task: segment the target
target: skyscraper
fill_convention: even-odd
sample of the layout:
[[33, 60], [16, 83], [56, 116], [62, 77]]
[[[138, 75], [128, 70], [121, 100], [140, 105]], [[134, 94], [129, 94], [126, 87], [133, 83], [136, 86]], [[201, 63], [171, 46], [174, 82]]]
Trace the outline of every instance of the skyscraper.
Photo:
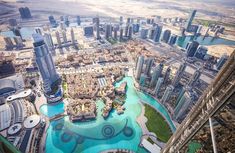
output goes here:
[[222, 56], [219, 60], [216, 65], [217, 70], [220, 70], [226, 62], [228, 58], [229, 57], [225, 54], [223, 55]]
[[163, 42], [168, 43], [169, 39], [171, 35], [171, 31], [169, 30], [165, 30], [163, 34], [162, 40]]
[[189, 82], [188, 85], [189, 87], [193, 87], [195, 84], [199, 79], [201, 75], [201, 73], [200, 69], [197, 69], [194, 73], [192, 77], [191, 77]]
[[[184, 148], [188, 149], [189, 144], [193, 141], [195, 141], [195, 136], [202, 135], [198, 139], [204, 138], [205, 134], [209, 136], [209, 143], [212, 142], [210, 151], [215, 152], [217, 151], [216, 148], [219, 149], [218, 145], [216, 145], [216, 139], [218, 143], [217, 137], [221, 137], [224, 138], [228, 135], [230, 139], [231, 132], [234, 132], [234, 130], [229, 131], [226, 125], [231, 125], [231, 119], [221, 119], [226, 118], [227, 114], [233, 114], [234, 109], [233, 104], [234, 106], [235, 90], [235, 84], [231, 82], [235, 76], [235, 52], [233, 52], [228, 60], [224, 66], [217, 75], [216, 77], [209, 87], [205, 90], [203, 95], [199, 99], [196, 103], [194, 107], [192, 107], [188, 115], [179, 126], [175, 132], [168, 141], [162, 151], [162, 153], [172, 153], [181, 152]], [[214, 133], [214, 127], [221, 124], [225, 126], [220, 126], [217, 128], [225, 128], [226, 134], [223, 132], [218, 134]], [[212, 124], [212, 119], [216, 117], [217, 119], [216, 124]], [[223, 113], [222, 118], [220, 118], [222, 111]], [[205, 125], [208, 130], [205, 131]], [[227, 145], [225, 140], [225, 143], [222, 144]], [[223, 152], [222, 150], [217, 152]]]
[[19, 9], [20, 15], [22, 19], [27, 19], [32, 17], [31, 14], [31, 13], [28, 7], [20, 7]]
[[174, 116], [176, 120], [182, 119], [186, 114], [187, 109], [189, 109], [189, 107], [192, 103], [193, 100], [192, 97], [191, 97], [189, 92], [184, 92], [184, 93], [181, 97], [174, 111]]
[[117, 40], [117, 34], [118, 28], [116, 27], [114, 27], [114, 39]]
[[192, 43], [190, 43], [187, 47], [187, 57], [193, 57], [195, 53], [196, 52], [199, 45], [200, 44], [196, 41], [192, 41]]
[[155, 42], [159, 42], [162, 30], [162, 26], [156, 25], [154, 33], [154, 36], [153, 41]]
[[120, 29], [119, 39], [120, 43], [123, 39], [123, 28]]
[[197, 10], [192, 10], [185, 25], [186, 32], [187, 31], [188, 31], [196, 14]]
[[148, 77], [147, 75], [143, 74], [141, 74], [139, 81], [140, 86], [144, 87], [146, 85], [146, 81]]
[[109, 39], [107, 38], [111, 37], [112, 33], [112, 28], [111, 24], [106, 24], [105, 29], [105, 39]]
[[170, 38], [169, 42], [167, 43], [170, 45], [174, 45], [176, 43], [177, 37], [176, 35], [172, 35]]
[[50, 23], [52, 27], [56, 27], [57, 25], [56, 21], [54, 17], [55, 16], [50, 15], [48, 18]]
[[132, 39], [133, 27], [131, 26], [129, 26], [128, 35], [128, 39]]
[[75, 40], [76, 42], [75, 37], [74, 32], [72, 27], [70, 31], [71, 36], [71, 40], [72, 44], [75, 44]]
[[64, 44], [68, 42], [67, 41], [66, 31], [62, 31], [63, 42]]
[[90, 37], [94, 35], [93, 30], [93, 26], [85, 26], [84, 29], [84, 36]]
[[148, 29], [142, 28], [140, 32], [140, 38], [142, 39], [146, 39], [148, 34]]
[[56, 31], [55, 33], [57, 41], [58, 47], [61, 47], [62, 45], [62, 43], [60, 37], [59, 31]]
[[144, 56], [139, 56], [138, 59], [136, 66], [136, 76], [137, 80], [139, 80], [142, 72], [142, 70], [144, 63]]
[[186, 90], [185, 87], [182, 87], [182, 88], [179, 93], [178, 97], [177, 97], [175, 106], [177, 106], [180, 100], [184, 94]]
[[50, 96], [51, 95], [55, 94], [56, 91], [59, 90], [60, 78], [56, 71], [54, 63], [51, 55], [46, 44], [45, 44], [44, 40], [42, 36], [38, 34], [33, 34], [34, 44], [33, 42], [34, 48], [34, 53], [36, 58], [36, 62], [43, 82], [43, 89], [46, 95]]
[[166, 89], [164, 93], [162, 99], [161, 97], [161, 102], [164, 103], [168, 101], [174, 89], [175, 88], [171, 85], [169, 85]]
[[168, 82], [170, 78], [170, 75], [171, 71], [170, 67], [168, 67], [164, 75], [164, 81], [163, 82], [164, 84]]
[[204, 59], [205, 55], [206, 55], [208, 50], [207, 47], [203, 46], [199, 46], [197, 49], [196, 54], [195, 52], [194, 56], [199, 59]]
[[135, 33], [139, 32], [140, 24], [133, 24], [133, 33]]
[[127, 20], [127, 24], [130, 24], [131, 19], [128, 17]]
[[43, 37], [44, 37], [45, 42], [47, 45], [49, 49], [49, 50], [53, 50], [54, 48], [54, 46], [52, 38], [50, 33], [44, 33]]
[[80, 26], [81, 22], [80, 16], [77, 16], [76, 21], [77, 21], [77, 25]]
[[125, 37], [129, 36], [128, 35], [129, 25], [126, 25], [125, 30]]
[[6, 50], [12, 50], [14, 47], [14, 45], [10, 37], [4, 37], [5, 45]]
[[97, 40], [101, 38], [100, 35], [100, 26], [99, 28], [100, 24], [100, 21], [98, 16], [94, 18], [94, 20], [96, 28], [96, 38]]
[[42, 31], [41, 28], [37, 27], [39, 28], [35, 28], [35, 32], [41, 35], [42, 35]]
[[152, 68], [153, 62], [154, 64], [154, 59], [152, 58], [148, 58], [148, 60], [147, 58], [145, 62], [146, 62], [145, 66], [146, 65], [144, 70], [144, 74], [148, 76], [149, 76]]
[[156, 83], [157, 83], [158, 79], [161, 75], [163, 69], [163, 65], [161, 62], [155, 69], [152, 75], [152, 77], [150, 83], [150, 87], [155, 87]]
[[172, 84], [175, 88], [177, 86], [180, 81], [181, 78], [183, 74], [186, 67], [186, 63], [185, 62], [181, 64], [177, 72], [176, 73], [176, 74], [172, 82]]
[[155, 30], [153, 26], [151, 29], [150, 27], [149, 34], [148, 38], [150, 39], [153, 39], [154, 37], [154, 32]]
[[157, 97], [159, 94], [160, 90], [163, 83], [163, 80], [165, 80], [161, 77], [159, 77], [157, 81], [157, 83], [154, 90], [154, 93]]

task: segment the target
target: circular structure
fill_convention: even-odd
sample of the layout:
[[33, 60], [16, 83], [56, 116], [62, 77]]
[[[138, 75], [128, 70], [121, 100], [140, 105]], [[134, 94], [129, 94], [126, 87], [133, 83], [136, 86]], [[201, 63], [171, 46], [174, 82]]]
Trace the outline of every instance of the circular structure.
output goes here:
[[61, 140], [64, 142], [68, 142], [72, 139], [73, 135], [72, 134], [68, 132], [64, 132], [61, 136]]
[[58, 123], [58, 125], [57, 123], [53, 129], [56, 130], [62, 130], [64, 125], [62, 123]]
[[19, 123], [15, 123], [17, 124], [13, 124], [13, 125], [9, 127], [8, 131], [7, 131], [9, 135], [13, 135], [17, 133], [22, 129], [22, 125]]
[[123, 132], [126, 137], [131, 137], [133, 134], [133, 129], [129, 127], [125, 127], [124, 131]]
[[36, 115], [32, 115], [28, 117], [27, 117], [24, 122], [23, 124], [25, 128], [32, 128], [39, 124], [41, 120], [40, 116]]
[[112, 127], [114, 126], [109, 125], [105, 125], [102, 129], [102, 135], [105, 137], [112, 137], [114, 135], [115, 131], [116, 130]]

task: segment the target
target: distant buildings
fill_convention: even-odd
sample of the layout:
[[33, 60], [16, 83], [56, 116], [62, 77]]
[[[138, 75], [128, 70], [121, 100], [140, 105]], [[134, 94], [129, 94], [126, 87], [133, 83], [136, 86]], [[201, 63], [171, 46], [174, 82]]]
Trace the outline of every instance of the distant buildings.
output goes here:
[[128, 39], [132, 39], [133, 27], [131, 26], [129, 26], [128, 35]]
[[177, 39], [177, 35], [172, 35], [170, 38], [169, 42], [167, 43], [170, 45], [174, 45], [175, 44]]
[[220, 70], [226, 62], [228, 58], [228, 55], [225, 54], [223, 55], [222, 56], [219, 60], [216, 65], [217, 70]]
[[31, 13], [28, 7], [20, 7], [19, 9], [20, 15], [22, 19], [28, 19], [32, 17], [31, 14]]
[[81, 25], [81, 21], [80, 16], [77, 16], [76, 19], [77, 25], [80, 26]]
[[65, 29], [63, 32], [62, 30], [63, 43], [66, 44], [67, 42], [67, 37]]
[[146, 83], [148, 76], [145, 74], [141, 74], [139, 81], [140, 86], [143, 87], [147, 84]]
[[201, 73], [200, 69], [197, 69], [194, 73], [192, 77], [191, 77], [189, 82], [188, 85], [189, 87], [193, 87], [195, 84], [199, 79], [201, 75]]
[[17, 22], [16, 19], [9, 19], [8, 21], [10, 26], [13, 27], [17, 26]]
[[10, 37], [4, 37], [5, 47], [6, 50], [12, 50], [14, 47], [14, 45]]
[[84, 28], [84, 36], [93, 36], [93, 26], [87, 26], [85, 27]]
[[72, 27], [70, 31], [71, 39], [72, 44], [76, 44], [74, 43], [76, 42], [73, 28]]
[[55, 16], [50, 15], [48, 18], [50, 23], [52, 27], [56, 27], [57, 25], [57, 23], [54, 17]]
[[105, 39], [109, 39], [112, 35], [112, 28], [111, 24], [106, 24], [105, 27]]
[[187, 57], [193, 57], [195, 54], [199, 45], [200, 44], [196, 41], [192, 41], [192, 42], [188, 44], [187, 49], [186, 53], [187, 51]]
[[143, 28], [142, 30], [141, 28], [140, 35], [141, 40], [142, 39], [146, 39], [148, 34], [148, 29]]
[[138, 24], [133, 24], [133, 33], [138, 33], [140, 28], [140, 24], [136, 23]]
[[147, 58], [145, 61], [145, 66], [144, 73], [145, 75], [150, 76], [150, 74], [154, 61], [154, 59], [152, 58]]
[[157, 83], [154, 90], [154, 94], [157, 96], [158, 96], [162, 85], [164, 80], [164, 78], [160, 77], [159, 77], [157, 81]]
[[202, 59], [203, 60], [205, 56], [206, 55], [208, 50], [207, 47], [203, 46], [199, 46], [197, 49], [197, 50], [194, 56], [199, 59]]
[[170, 67], [168, 67], [164, 75], [164, 79], [163, 83], [166, 84], [170, 79], [170, 75], [171, 71]]
[[174, 89], [175, 88], [171, 85], [169, 85], [166, 89], [161, 99], [161, 102], [164, 103], [168, 101]]
[[100, 36], [100, 22], [99, 17], [95, 17], [94, 19], [96, 30], [96, 38], [98, 41], [101, 37]]
[[59, 47], [63, 46], [62, 45], [62, 43], [60, 37], [59, 31], [56, 31], [55, 33], [57, 41], [58, 48]]
[[193, 100], [189, 92], [187, 92], [189, 91], [185, 92], [181, 95], [179, 96], [181, 96], [177, 105], [174, 111], [174, 117], [176, 120], [183, 119], [183, 117], [186, 115], [186, 111], [190, 108], [189, 107], [192, 103]]
[[144, 56], [139, 56], [138, 59], [136, 66], [136, 76], [137, 80], [139, 80], [142, 72], [142, 70], [144, 63]]
[[34, 41], [33, 46], [34, 44], [34, 52], [36, 59], [37, 66], [39, 70], [42, 80], [43, 86], [43, 90], [47, 99], [49, 103], [51, 102], [55, 102], [61, 99], [63, 94], [62, 95], [61, 84], [60, 86], [61, 80], [59, 76], [56, 71], [54, 63], [51, 55], [46, 44], [45, 44], [44, 40], [42, 36], [38, 34], [33, 34]]
[[123, 28], [120, 29], [119, 39], [120, 43], [123, 39]]
[[192, 10], [189, 16], [185, 25], [185, 27], [186, 31], [189, 31], [189, 29], [196, 14], [197, 10]]
[[155, 87], [155, 86], [157, 82], [159, 77], [161, 76], [163, 68], [163, 64], [161, 62], [155, 69], [152, 75], [152, 77], [150, 83], [150, 87]]
[[45, 42], [47, 45], [49, 49], [49, 50], [53, 50], [54, 48], [54, 46], [51, 34], [49, 33], [44, 33], [43, 37], [44, 37]]
[[25, 86], [23, 76], [21, 75], [15, 75], [11, 76], [0, 79], [0, 97], [7, 97], [12, 94], [16, 92], [17, 91], [23, 90]]
[[186, 63], [182, 63], [179, 68], [175, 75], [175, 76], [172, 82], [172, 85], [175, 87], [178, 85], [183, 74], [186, 67]]
[[155, 42], [159, 42], [162, 30], [162, 26], [156, 25], [154, 33], [153, 41]]
[[171, 35], [171, 31], [169, 30], [165, 30], [163, 34], [162, 41], [166, 43], [168, 43], [169, 40]]

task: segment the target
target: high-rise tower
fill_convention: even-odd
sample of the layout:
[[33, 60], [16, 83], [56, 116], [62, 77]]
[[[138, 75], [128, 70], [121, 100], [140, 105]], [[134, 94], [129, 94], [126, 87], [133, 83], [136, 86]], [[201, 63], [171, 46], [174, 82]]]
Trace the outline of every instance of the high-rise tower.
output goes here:
[[138, 59], [136, 67], [136, 76], [137, 80], [139, 80], [141, 75], [144, 62], [144, 56], [140, 56], [139, 58], [138, 56]]
[[[183, 152], [184, 148], [188, 148], [190, 142], [194, 141], [202, 136], [210, 135], [208, 140], [212, 143], [206, 143], [207, 147], [211, 146], [209, 151], [218, 152], [223, 152], [225, 146], [227, 151], [231, 152], [233, 150], [230, 148], [234, 147], [233, 143], [225, 143], [229, 140], [226, 140], [223, 146], [220, 142], [225, 139], [234, 139], [233, 132], [234, 134], [234, 125], [231, 125], [231, 120], [232, 116], [228, 114], [233, 114], [234, 110], [235, 88], [235, 80], [234, 82], [235, 74], [235, 50], [230, 56], [225, 64], [209, 87], [207, 88], [186, 117], [173, 135], [169, 140], [161, 152], [164, 153], [172, 153]], [[231, 119], [226, 119], [228, 118], [224, 116], [231, 116]], [[220, 130], [218, 134], [214, 132]], [[213, 118], [216, 119], [212, 122]], [[222, 132], [221, 129], [225, 129]], [[217, 145], [218, 142], [221, 145]], [[216, 126], [217, 128], [213, 128]]]
[[34, 43], [33, 44], [34, 48], [34, 52], [38, 69], [39, 69], [40, 75], [42, 79], [43, 86], [43, 90], [45, 94], [45, 95], [48, 99], [48, 102], [54, 102], [62, 98], [62, 92], [60, 82], [61, 84], [61, 80], [59, 76], [56, 71], [55, 67], [51, 54], [48, 49], [47, 45], [46, 45], [42, 36], [38, 34], [33, 34]]
[[157, 83], [158, 79], [161, 75], [163, 69], [163, 65], [161, 62], [155, 69], [152, 76], [150, 83], [150, 87], [155, 87], [156, 83]]
[[186, 67], [186, 63], [182, 63], [179, 68], [175, 75], [174, 80], [173, 78], [172, 84], [175, 88], [176, 87], [180, 81], [181, 78], [183, 74]]
[[192, 10], [192, 11], [189, 16], [185, 26], [186, 31], [188, 31], [196, 14], [197, 10]]

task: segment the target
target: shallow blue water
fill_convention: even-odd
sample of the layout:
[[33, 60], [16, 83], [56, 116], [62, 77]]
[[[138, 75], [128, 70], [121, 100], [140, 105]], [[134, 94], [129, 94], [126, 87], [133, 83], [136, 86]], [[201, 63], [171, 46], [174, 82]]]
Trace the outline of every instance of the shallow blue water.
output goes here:
[[181, 47], [186, 48], [187, 43], [194, 40], [198, 42], [201, 45], [217, 45], [221, 44], [226, 45], [235, 45], [235, 41], [225, 39], [221, 38], [205, 37], [204, 39], [203, 36], [193, 37], [195, 36], [181, 36], [183, 37], [179, 37], [177, 40], [176, 44]]
[[49, 117], [52, 117], [58, 114], [60, 114], [64, 112], [64, 103], [62, 102], [60, 103], [51, 105], [47, 104], [42, 105], [40, 108], [40, 112]]
[[[171, 121], [167, 121], [173, 125], [170, 126], [174, 126], [173, 124], [164, 108], [159, 105], [154, 99], [146, 95], [141, 93], [138, 95], [134, 88], [133, 81], [131, 77], [125, 77], [122, 81], [118, 82], [115, 86], [119, 86], [122, 82], [126, 81], [128, 86], [127, 87], [127, 97], [124, 106], [126, 109], [123, 115], [117, 115], [116, 111], [112, 111], [109, 117], [105, 120], [101, 115], [101, 110], [104, 106], [103, 101], [97, 101], [97, 116], [96, 120], [91, 121], [87, 122], [78, 122], [74, 123], [70, 122], [68, 116], [56, 121], [52, 121], [47, 131], [46, 148], [46, 153], [68, 153], [73, 152], [94, 153], [109, 149], [119, 148], [120, 149], [128, 149], [137, 152], [144, 152], [139, 147], [140, 140], [142, 133], [140, 126], [137, 124], [136, 119], [141, 113], [141, 106], [139, 102], [141, 97], [142, 100], [146, 101], [161, 112], [165, 117]], [[48, 116], [52, 116], [56, 114], [54, 111], [44, 111], [45, 107], [41, 107], [41, 112]], [[56, 105], [58, 112], [63, 109], [57, 105]]]

